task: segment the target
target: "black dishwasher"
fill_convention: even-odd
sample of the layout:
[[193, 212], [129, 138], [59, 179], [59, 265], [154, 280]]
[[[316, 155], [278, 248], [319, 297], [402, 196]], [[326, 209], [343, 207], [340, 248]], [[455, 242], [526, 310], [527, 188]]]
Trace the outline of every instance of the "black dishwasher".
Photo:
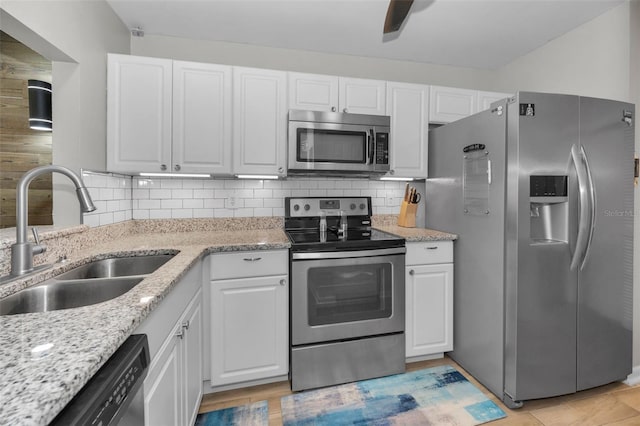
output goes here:
[[102, 426], [115, 425], [125, 416], [130, 416], [133, 410], [143, 420], [143, 407], [133, 407], [131, 402], [135, 399], [141, 401], [142, 386], [149, 364], [149, 352], [146, 334], [131, 335], [49, 425], [55, 426], [82, 425], [98, 425]]

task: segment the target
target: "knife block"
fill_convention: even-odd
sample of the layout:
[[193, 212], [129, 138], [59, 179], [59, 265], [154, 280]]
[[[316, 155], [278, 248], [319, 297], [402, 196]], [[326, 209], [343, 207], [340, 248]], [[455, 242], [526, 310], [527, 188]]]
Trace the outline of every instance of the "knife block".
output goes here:
[[402, 227], [415, 228], [416, 224], [416, 215], [418, 203], [408, 203], [407, 201], [403, 201], [401, 207], [400, 214], [398, 217], [398, 225]]

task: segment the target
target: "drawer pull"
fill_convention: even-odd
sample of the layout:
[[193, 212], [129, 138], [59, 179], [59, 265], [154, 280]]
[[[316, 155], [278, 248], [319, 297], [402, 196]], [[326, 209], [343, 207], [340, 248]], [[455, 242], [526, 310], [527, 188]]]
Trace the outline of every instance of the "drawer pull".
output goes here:
[[412, 269], [410, 270], [409, 271], [409, 275], [413, 276], [415, 273], [416, 272]]
[[256, 257], [252, 258], [246, 258], [242, 259], [245, 261], [252, 262], [258, 261], [262, 259], [261, 257]]
[[182, 327], [187, 330], [188, 330], [190, 325], [190, 321], [188, 320], [182, 323]]
[[281, 279], [279, 282], [281, 286], [284, 286], [286, 284], [286, 280], [285, 279]]
[[176, 331], [175, 335], [181, 339], [183, 339], [184, 335], [184, 332], [182, 328], [180, 328]]
[[424, 248], [426, 249], [424, 250], [434, 250], [438, 249], [438, 246], [429, 246]]

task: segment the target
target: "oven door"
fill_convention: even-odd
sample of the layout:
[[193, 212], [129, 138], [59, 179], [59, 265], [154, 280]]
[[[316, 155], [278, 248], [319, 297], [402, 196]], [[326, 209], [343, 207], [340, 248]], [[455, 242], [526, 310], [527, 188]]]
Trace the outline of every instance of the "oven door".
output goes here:
[[291, 315], [292, 345], [297, 345], [357, 338], [404, 331], [405, 323], [405, 247], [388, 249], [334, 252], [292, 253], [291, 276]]
[[289, 155], [288, 168], [293, 170], [306, 171], [337, 171], [370, 172], [374, 170], [374, 142], [375, 132], [372, 126], [331, 123], [320, 123], [289, 121]]

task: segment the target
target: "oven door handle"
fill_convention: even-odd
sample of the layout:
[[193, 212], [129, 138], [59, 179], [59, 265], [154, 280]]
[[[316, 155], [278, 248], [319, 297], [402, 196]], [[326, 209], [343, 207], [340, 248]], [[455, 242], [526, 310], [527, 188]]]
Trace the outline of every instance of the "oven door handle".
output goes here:
[[398, 247], [394, 248], [381, 249], [367, 250], [345, 251], [310, 252], [292, 253], [292, 260], [306, 260], [329, 259], [356, 258], [391, 255], [402, 254], [406, 253], [406, 247]]

